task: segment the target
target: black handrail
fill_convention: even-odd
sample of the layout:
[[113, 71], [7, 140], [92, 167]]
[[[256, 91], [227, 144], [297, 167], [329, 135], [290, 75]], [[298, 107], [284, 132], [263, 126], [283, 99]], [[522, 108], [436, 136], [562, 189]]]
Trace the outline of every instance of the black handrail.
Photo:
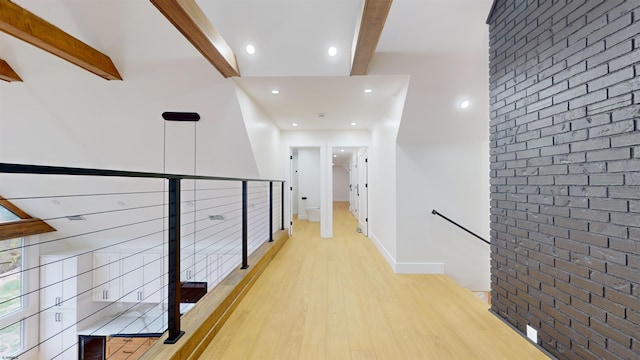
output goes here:
[[437, 215], [443, 218], [453, 224], [484, 242], [490, 245], [491, 243], [473, 232], [469, 230], [463, 226], [443, 215], [434, 209], [432, 212], [433, 215]]
[[142, 172], [115, 170], [111, 170], [84, 168], [52, 166], [33, 165], [6, 163], [0, 163], [0, 173], [29, 174], [54, 175], [71, 175], [94, 176], [122, 177], [141, 178], [185, 179], [200, 180], [240, 181], [263, 182], [284, 182], [284, 180], [259, 179], [205, 176], [195, 175], [177, 174]]

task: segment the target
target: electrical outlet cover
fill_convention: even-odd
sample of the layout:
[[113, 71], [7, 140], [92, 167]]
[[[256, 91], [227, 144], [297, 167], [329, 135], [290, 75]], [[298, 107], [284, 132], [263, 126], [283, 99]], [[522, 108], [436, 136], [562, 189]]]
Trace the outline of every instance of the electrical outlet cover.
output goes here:
[[537, 330], [532, 327], [529, 325], [528, 324], [526, 328], [527, 330], [527, 336], [529, 339], [537, 344]]

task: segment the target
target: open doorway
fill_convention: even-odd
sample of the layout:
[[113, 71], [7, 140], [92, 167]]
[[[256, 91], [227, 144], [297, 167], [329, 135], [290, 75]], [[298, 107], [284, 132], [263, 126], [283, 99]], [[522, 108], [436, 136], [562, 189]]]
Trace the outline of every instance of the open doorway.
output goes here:
[[[320, 148], [316, 147], [296, 147], [291, 149], [290, 160], [290, 198], [291, 220], [295, 217], [300, 220], [304, 220], [312, 222], [320, 222], [321, 188], [321, 173]], [[293, 222], [290, 223], [290, 234], [293, 234]]]
[[366, 147], [333, 147], [332, 167], [333, 171], [333, 201], [348, 201], [348, 207], [350, 211], [359, 223], [358, 230], [368, 237], [368, 160]]

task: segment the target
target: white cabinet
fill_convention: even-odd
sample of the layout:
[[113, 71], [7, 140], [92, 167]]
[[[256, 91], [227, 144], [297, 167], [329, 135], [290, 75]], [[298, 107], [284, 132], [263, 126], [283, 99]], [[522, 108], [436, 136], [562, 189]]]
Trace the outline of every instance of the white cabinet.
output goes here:
[[78, 339], [76, 327], [76, 314], [74, 310], [61, 310], [53, 309], [45, 311], [40, 314], [40, 354], [42, 359], [49, 359], [74, 360], [78, 359], [77, 344]]
[[77, 257], [71, 257], [67, 255], [45, 255], [40, 258], [40, 266], [41, 308], [43, 310], [56, 308], [57, 309], [76, 309], [77, 300], [77, 275], [78, 271], [77, 262]]
[[121, 255], [122, 265], [121, 271], [123, 275], [121, 284], [122, 284], [121, 297], [120, 301], [125, 302], [136, 302], [140, 301], [143, 282], [143, 270], [142, 255], [124, 255]]
[[93, 253], [93, 301], [102, 301], [113, 302], [119, 300], [121, 293], [121, 270], [120, 253]]
[[[160, 303], [166, 300], [166, 287], [168, 283], [167, 264], [168, 259], [166, 255], [149, 253], [132, 254], [124, 253], [93, 253], [93, 300], [105, 302], [150, 303]], [[207, 282], [207, 287], [209, 291], [240, 264], [241, 260], [241, 254], [213, 253], [191, 253], [182, 258], [180, 275], [181, 281], [198, 282]]]
[[207, 254], [198, 253], [188, 257], [181, 262], [181, 281], [189, 281], [206, 282], [208, 277], [207, 260]]
[[160, 303], [164, 297], [163, 286], [165, 277], [163, 269], [162, 254], [121, 254], [122, 264], [122, 289], [121, 293], [122, 297], [119, 301], [126, 302]]
[[143, 292], [141, 298], [143, 302], [154, 303], [161, 303], [166, 296], [166, 285], [168, 282], [168, 277], [165, 270], [163, 258], [161, 254], [145, 254], [143, 257], [144, 270], [143, 275]]

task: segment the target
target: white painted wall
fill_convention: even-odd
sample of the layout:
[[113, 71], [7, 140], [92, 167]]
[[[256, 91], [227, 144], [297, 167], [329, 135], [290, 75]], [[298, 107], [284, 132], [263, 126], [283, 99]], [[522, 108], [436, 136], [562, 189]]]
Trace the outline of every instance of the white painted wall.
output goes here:
[[321, 194], [320, 189], [321, 185], [320, 170], [320, 148], [298, 148], [298, 218], [301, 219], [307, 219], [306, 207], [321, 207]]
[[[488, 56], [485, 50], [455, 51], [443, 49], [439, 52], [425, 53], [378, 53], [370, 68], [370, 74], [383, 75], [396, 74], [399, 68], [411, 77], [396, 140], [398, 145], [394, 164], [397, 183], [389, 184], [395, 191], [393, 198], [387, 197], [387, 203], [395, 202], [393, 211], [381, 204], [386, 194], [375, 194], [373, 180], [370, 181], [371, 213], [370, 217], [373, 236], [393, 255], [395, 270], [401, 272], [446, 273], [462, 285], [473, 290], [489, 290], [489, 253], [486, 245], [446, 223], [437, 223], [430, 211], [437, 206], [454, 209], [450, 217], [459, 217], [460, 222], [484, 236], [489, 234], [488, 133]], [[393, 224], [393, 238], [388, 228], [378, 229], [374, 220], [394, 212], [397, 223]], [[471, 105], [465, 112], [458, 109], [462, 98], [471, 100]], [[374, 133], [374, 139], [384, 139], [388, 132]], [[370, 152], [370, 169], [377, 165]]]
[[412, 264], [434, 263], [441, 262], [445, 264], [445, 272], [463, 286], [473, 290], [488, 290], [490, 286], [489, 265], [489, 246], [441, 218], [430, 213], [434, 209], [488, 240], [489, 238], [489, 215], [487, 208], [489, 201], [489, 173], [488, 142], [478, 142], [440, 143], [417, 145], [403, 145], [398, 148], [398, 202], [403, 205], [398, 207], [398, 240], [398, 262]]
[[350, 196], [349, 187], [349, 171], [342, 166], [337, 165], [333, 167], [333, 201], [349, 201], [349, 194]]
[[[112, 34], [93, 34], [100, 38], [88, 42], [98, 45], [112, 56], [125, 81], [107, 81], [59, 59], [45, 69], [37, 63], [45, 57], [50, 61], [51, 55], [27, 44], [24, 49], [33, 56], [13, 61], [18, 72], [26, 68], [24, 82], [0, 83], [0, 162], [160, 172], [165, 171], [192, 174], [219, 176], [256, 178], [262, 175], [252, 149], [261, 154], [260, 168], [273, 166], [274, 175], [282, 172], [283, 166], [280, 157], [282, 148], [272, 128], [267, 127], [265, 118], [243, 97], [241, 108], [234, 82], [221, 76], [150, 3], [136, 2]], [[0, 194], [6, 197], [103, 192], [122, 192], [164, 190], [163, 181], [124, 181], [117, 179], [90, 181], [80, 179], [4, 176], [0, 178]], [[49, 201], [15, 201], [17, 205], [33, 215], [44, 218], [85, 211], [118, 208], [118, 200], [130, 205], [137, 201], [113, 197], [104, 203], [74, 204], [67, 200], [61, 200], [58, 206]], [[176, 53], [167, 54], [165, 44], [149, 42], [148, 32], [127, 31], [127, 41], [121, 41], [125, 28], [137, 29], [141, 22], [155, 29], [154, 35], [176, 45]], [[196, 111], [202, 116], [197, 123], [165, 122], [160, 115], [165, 111]], [[54, 225], [59, 231], [52, 236], [62, 237], [66, 234], [82, 232], [95, 226], [90, 221], [71, 223], [65, 220]], [[119, 215], [123, 224], [132, 219], [131, 215], [117, 213], [106, 224], [117, 223]], [[122, 234], [116, 233], [108, 239], [96, 239], [96, 243], [106, 244], [122, 239]], [[107, 3], [96, 4], [95, 13], [112, 10]], [[37, 3], [52, 11], [51, 16], [68, 14], [45, 4]], [[249, 114], [246, 126], [243, 120], [243, 111]], [[104, 44], [114, 44], [112, 48]]]
[[248, 95], [240, 86], [236, 86], [236, 90], [246, 129], [251, 145], [252, 150], [259, 172], [261, 178], [276, 179], [285, 179], [284, 164], [281, 160], [283, 150], [280, 143], [280, 129], [273, 123], [269, 117]]
[[408, 83], [396, 96], [396, 102], [393, 109], [388, 115], [387, 120], [374, 126], [371, 133], [371, 145], [368, 150], [368, 176], [369, 186], [368, 190], [369, 224], [369, 237], [373, 239], [382, 254], [394, 269], [397, 255], [396, 216], [397, 201], [396, 196], [396, 139], [404, 106]]

